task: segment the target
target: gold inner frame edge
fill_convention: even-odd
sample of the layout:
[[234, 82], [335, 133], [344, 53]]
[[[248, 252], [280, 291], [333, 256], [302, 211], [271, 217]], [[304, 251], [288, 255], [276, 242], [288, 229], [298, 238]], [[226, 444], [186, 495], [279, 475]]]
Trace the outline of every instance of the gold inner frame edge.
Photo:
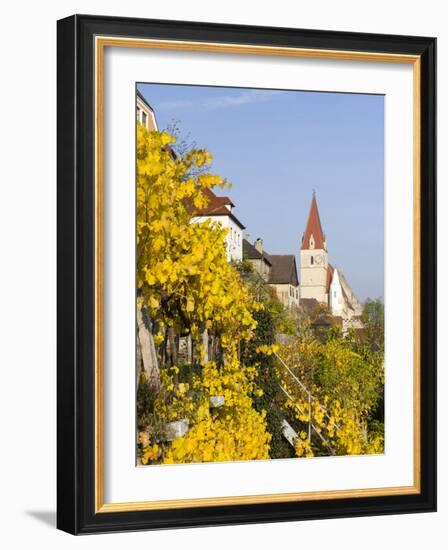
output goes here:
[[[95, 482], [94, 508], [96, 513], [103, 513], [235, 505], [301, 501], [307, 501], [417, 494], [421, 493], [421, 441], [420, 408], [421, 404], [420, 387], [421, 352], [420, 335], [420, 284], [421, 252], [420, 248], [421, 226], [420, 201], [421, 189], [421, 136], [420, 132], [421, 114], [421, 58], [417, 55], [393, 54], [388, 53], [298, 48], [205, 42], [130, 38], [107, 36], [96, 36], [94, 44], [95, 66], [95, 228], [95, 342], [94, 351], [95, 389], [95, 419], [94, 432], [95, 464], [94, 468]], [[413, 456], [414, 460], [413, 485], [407, 486], [269, 494], [132, 502], [104, 503], [104, 358], [103, 354], [104, 336], [103, 310], [104, 302], [104, 51], [106, 47], [141, 48], [218, 53], [227, 53], [375, 62], [404, 63], [413, 64], [413, 248], [414, 254], [413, 277], [413, 330], [414, 338], [413, 361]]]

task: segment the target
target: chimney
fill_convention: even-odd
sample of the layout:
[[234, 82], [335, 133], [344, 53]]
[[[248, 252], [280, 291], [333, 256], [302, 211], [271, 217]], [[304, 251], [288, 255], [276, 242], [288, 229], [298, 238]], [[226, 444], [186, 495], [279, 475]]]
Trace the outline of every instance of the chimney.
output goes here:
[[257, 251], [261, 254], [263, 251], [263, 241], [261, 238], [257, 238], [257, 239], [254, 244], [255, 247]]

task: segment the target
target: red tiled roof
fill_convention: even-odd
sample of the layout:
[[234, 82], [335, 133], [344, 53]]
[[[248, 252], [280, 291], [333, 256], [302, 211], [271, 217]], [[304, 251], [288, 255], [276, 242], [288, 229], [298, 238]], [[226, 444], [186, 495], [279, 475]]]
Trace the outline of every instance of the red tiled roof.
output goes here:
[[334, 272], [334, 269], [332, 265], [330, 264], [328, 264], [327, 274], [326, 287], [326, 293], [330, 292], [329, 291], [333, 276]]
[[245, 227], [236, 217], [232, 212], [231, 209], [234, 205], [230, 198], [226, 196], [222, 197], [218, 197], [210, 188], [202, 188], [202, 192], [208, 200], [208, 204], [204, 208], [200, 209], [195, 208], [191, 199], [185, 199], [184, 203], [187, 210], [192, 216], [220, 216], [224, 215], [228, 216], [238, 225], [243, 229], [245, 229]]
[[204, 208], [200, 209], [195, 209], [191, 201], [188, 201], [187, 208], [190, 212], [200, 216], [219, 214], [229, 214], [231, 210], [226, 206], [228, 205], [232, 207], [235, 205], [232, 202], [229, 197], [218, 197], [211, 189], [207, 188], [203, 188], [202, 192], [207, 199], [208, 203]]
[[202, 192], [207, 198], [209, 202], [207, 206], [200, 211], [200, 215], [207, 215], [215, 213], [227, 213], [230, 211], [227, 206], [233, 207], [234, 205], [230, 198], [226, 196], [224, 197], [218, 197], [211, 189], [207, 188], [203, 188]]
[[310, 209], [307, 223], [305, 231], [303, 236], [301, 249], [310, 249], [310, 241], [311, 235], [313, 235], [314, 241], [314, 249], [324, 249], [325, 236], [322, 229], [317, 203], [314, 193], [313, 196]]

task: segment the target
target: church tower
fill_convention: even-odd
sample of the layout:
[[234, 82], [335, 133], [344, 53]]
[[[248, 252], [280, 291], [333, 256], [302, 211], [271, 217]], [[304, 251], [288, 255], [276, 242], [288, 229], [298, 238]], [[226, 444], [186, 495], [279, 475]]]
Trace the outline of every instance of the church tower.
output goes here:
[[327, 279], [329, 276], [329, 270], [328, 255], [325, 236], [322, 229], [315, 193], [313, 191], [313, 195], [306, 228], [302, 238], [300, 254], [301, 261], [300, 294], [301, 299], [315, 299], [319, 302], [328, 304], [328, 288]]

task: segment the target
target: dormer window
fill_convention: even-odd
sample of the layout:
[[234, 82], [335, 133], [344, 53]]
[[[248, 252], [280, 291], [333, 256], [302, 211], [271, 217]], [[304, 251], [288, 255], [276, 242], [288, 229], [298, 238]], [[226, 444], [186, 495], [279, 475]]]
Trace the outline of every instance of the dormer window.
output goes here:
[[313, 234], [311, 234], [309, 241], [309, 243], [310, 249], [314, 249], [315, 247], [315, 242]]

